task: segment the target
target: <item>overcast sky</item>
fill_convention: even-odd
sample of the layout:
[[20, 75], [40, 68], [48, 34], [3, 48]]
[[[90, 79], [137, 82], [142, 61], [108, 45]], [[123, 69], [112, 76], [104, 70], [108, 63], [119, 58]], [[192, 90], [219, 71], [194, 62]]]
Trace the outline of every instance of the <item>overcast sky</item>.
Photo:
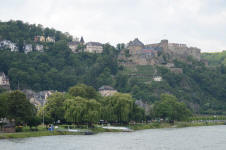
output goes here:
[[193, 46], [201, 48], [203, 52], [209, 52], [226, 50], [226, 0], [0, 0], [0, 21], [18, 20], [22, 20], [29, 23], [41, 24], [45, 27], [55, 28], [64, 32], [68, 32], [75, 37], [83, 36], [86, 42], [89, 41], [98, 41], [104, 43], [108, 42], [114, 45], [117, 43], [126, 43], [137, 37], [146, 44], [159, 42], [162, 39], [167, 39], [172, 43], [185, 43], [189, 46]]

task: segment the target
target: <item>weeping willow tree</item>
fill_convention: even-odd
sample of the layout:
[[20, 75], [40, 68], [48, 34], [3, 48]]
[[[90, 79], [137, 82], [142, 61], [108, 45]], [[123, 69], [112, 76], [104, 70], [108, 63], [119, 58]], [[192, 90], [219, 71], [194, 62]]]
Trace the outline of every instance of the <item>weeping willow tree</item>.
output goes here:
[[63, 93], [57, 92], [48, 97], [48, 99], [44, 107], [45, 117], [50, 118], [52, 118], [56, 123], [59, 120], [63, 121], [64, 119], [64, 109], [63, 104], [66, 98], [70, 97], [72, 97]]
[[111, 122], [117, 122], [121, 124], [122, 123], [128, 123], [130, 119], [130, 117], [129, 116], [133, 109], [134, 99], [130, 96], [132, 95], [128, 94], [117, 93], [112, 96], [106, 98], [105, 105], [105, 109], [106, 115], [105, 113], [106, 120], [109, 120]]
[[65, 110], [65, 114], [64, 116], [67, 121], [70, 122], [79, 124], [80, 123], [86, 123], [91, 127], [93, 122], [94, 123], [95, 123], [99, 121], [100, 117], [101, 104], [94, 99], [88, 99], [80, 97], [72, 97], [74, 98], [67, 99], [65, 100], [64, 105]]

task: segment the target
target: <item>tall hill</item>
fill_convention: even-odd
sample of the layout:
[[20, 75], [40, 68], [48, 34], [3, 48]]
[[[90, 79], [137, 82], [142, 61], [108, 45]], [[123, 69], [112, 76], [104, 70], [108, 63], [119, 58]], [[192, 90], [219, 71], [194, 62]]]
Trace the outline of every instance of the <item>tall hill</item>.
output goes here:
[[[164, 64], [142, 65], [136, 64], [132, 66], [126, 66], [122, 65], [118, 58], [121, 52], [126, 50], [123, 44], [119, 44], [117, 48], [108, 44], [103, 44], [103, 53], [90, 53], [84, 52], [74, 53], [69, 49], [68, 44], [72, 38], [69, 34], [63, 33], [54, 29], [44, 28], [40, 25], [31, 25], [18, 21], [11, 21], [7, 22], [0, 22], [0, 40], [9, 40], [18, 44], [26, 42], [27, 43], [34, 41], [34, 36], [42, 35], [46, 37], [51, 36], [55, 36], [56, 42], [48, 45], [48, 49], [43, 52], [34, 51], [27, 54], [20, 52], [12, 52], [8, 50], [0, 50], [0, 72], [4, 72], [9, 78], [12, 89], [31, 89], [36, 91], [51, 90], [65, 91], [70, 87], [78, 83], [84, 83], [92, 86], [97, 89], [103, 85], [109, 85], [121, 92], [131, 93], [137, 100], [145, 101], [151, 104], [158, 101], [161, 93], [170, 93], [175, 95], [179, 100], [185, 102], [195, 113], [210, 114], [226, 114], [226, 69], [225, 65], [209, 67], [201, 61], [194, 59], [190, 56], [183, 58], [184, 62], [177, 58], [168, 60], [168, 55], [163, 55], [160, 57], [164, 60]], [[201, 56], [208, 60], [210, 65], [220, 63], [224, 64], [222, 60], [223, 56], [219, 58], [214, 55], [207, 55], [205, 54]], [[156, 57], [161, 54], [157, 52]]]

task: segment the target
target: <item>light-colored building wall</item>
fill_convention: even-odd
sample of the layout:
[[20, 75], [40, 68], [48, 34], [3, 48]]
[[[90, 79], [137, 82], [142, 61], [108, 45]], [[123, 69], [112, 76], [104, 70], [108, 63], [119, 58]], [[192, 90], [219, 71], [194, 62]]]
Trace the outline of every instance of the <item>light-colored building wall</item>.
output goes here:
[[129, 54], [133, 55], [140, 54], [140, 53], [143, 48], [142, 46], [130, 46], [128, 47], [129, 51]]
[[69, 45], [69, 48], [73, 51], [71, 52], [75, 52], [78, 46], [79, 45]]
[[76, 51], [80, 43], [79, 41], [73, 41], [68, 44], [68, 45], [72, 52], [76, 53]]
[[118, 92], [115, 90], [101, 90], [103, 91], [99, 91], [102, 96], [112, 96], [116, 93]]
[[43, 52], [44, 50], [44, 49], [43, 45], [41, 45], [37, 44], [35, 47], [36, 51]]
[[3, 79], [2, 75], [1, 77], [0, 75], [0, 85], [3, 85], [4, 84]]
[[103, 96], [111, 96], [113, 95], [118, 91], [114, 89], [110, 86], [105, 85], [99, 88], [99, 93]]
[[26, 54], [30, 52], [32, 52], [33, 48], [32, 50], [32, 44], [26, 44], [24, 48], [24, 53]]
[[0, 48], [3, 48], [10, 49], [10, 51], [18, 51], [18, 49], [15, 43], [12, 42], [7, 40], [4, 40], [0, 42]]
[[102, 53], [103, 51], [103, 47], [101, 46], [95, 46], [87, 45], [85, 51], [85, 52], [96, 53]]
[[156, 76], [152, 79], [157, 82], [158, 82], [162, 81], [162, 77], [160, 76]]
[[95, 53], [102, 53], [103, 51], [103, 45], [101, 43], [95, 42], [88, 42], [86, 45], [86, 47], [84, 51], [86, 52]]
[[35, 36], [34, 38], [34, 42], [45, 42], [45, 37], [43, 36]]
[[2, 72], [0, 74], [0, 87], [8, 89], [10, 89], [10, 85], [9, 80], [6, 75]]
[[53, 37], [49, 37], [49, 35], [46, 39], [46, 42], [54, 43], [55, 42], [55, 38]]

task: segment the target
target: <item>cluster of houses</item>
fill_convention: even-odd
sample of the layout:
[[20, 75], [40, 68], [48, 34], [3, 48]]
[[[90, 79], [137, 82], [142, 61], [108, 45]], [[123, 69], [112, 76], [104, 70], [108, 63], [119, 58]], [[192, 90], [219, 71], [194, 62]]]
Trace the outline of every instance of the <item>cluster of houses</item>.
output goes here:
[[4, 41], [0, 41], [0, 50], [3, 49], [8, 49], [13, 52], [14, 50], [14, 52], [19, 50], [18, 49], [18, 48], [15, 43], [12, 42], [8, 40], [2, 40]]
[[[12, 52], [18, 52], [19, 50], [17, 46], [16, 47], [16, 43], [14, 43], [8, 40], [2, 40], [4, 41], [0, 41], [0, 50], [10, 50]], [[35, 44], [34, 46], [31, 44], [24, 44], [23, 49], [24, 53], [26, 54], [33, 51], [33, 50], [36, 51], [43, 52], [44, 50], [44, 46], [40, 44]]]
[[29, 99], [30, 103], [31, 103], [36, 106], [37, 110], [38, 109], [46, 103], [48, 97], [52, 95], [54, 93], [58, 91], [50, 90], [43, 91], [37, 92], [33, 91], [29, 89], [25, 89], [21, 91], [26, 95], [27, 99]]
[[[22, 91], [30, 101], [30, 103], [31, 103], [36, 106], [36, 108], [40, 109], [40, 106], [44, 106], [47, 101], [47, 98], [53, 94], [57, 92], [58, 91], [50, 90], [49, 90], [37, 92], [27, 89], [23, 90]], [[114, 89], [110, 86], [105, 85], [101, 87], [100, 87], [98, 91], [99, 91], [99, 93], [103, 96], [111, 96], [113, 95], [118, 91]]]
[[[36, 36], [34, 37], [34, 41], [35, 45], [34, 43], [33, 45], [29, 43], [29, 44], [24, 43], [23, 50], [25, 54], [30, 53], [28, 52], [36, 51], [43, 52], [44, 50], [43, 42], [44, 43], [55, 43], [55, 38], [49, 36], [45, 38], [44, 36]], [[18, 52], [19, 50], [19, 49], [16, 43], [13, 42], [8, 40], [4, 40], [0, 41], [0, 50], [4, 49], [9, 50], [13, 52]]]
[[39, 36], [35, 36], [34, 38], [34, 42], [44, 42], [51, 43], [55, 43], [55, 38], [53, 37], [47, 36], [49, 37]]
[[98, 42], [88, 42], [86, 44], [83, 38], [82, 36], [80, 40], [77, 38], [72, 41], [73, 42], [68, 43], [69, 48], [70, 48], [73, 53], [77, 53], [82, 51], [92, 53], [102, 53], [103, 51], [103, 44], [102, 44]]
[[[77, 38], [73, 40], [74, 41], [68, 43], [68, 47], [70, 48], [73, 53], [77, 53], [82, 51], [92, 53], [102, 53], [103, 51], [103, 44], [102, 44], [98, 42], [89, 42], [85, 43], [83, 39], [83, 37], [82, 36], [80, 40]], [[26, 54], [33, 51], [43, 52], [44, 50], [44, 43], [55, 43], [55, 38], [53, 37], [47, 36], [49, 37], [39, 36], [35, 36], [34, 39], [34, 44], [29, 43], [29, 44], [24, 43], [23, 50], [25, 54]], [[0, 41], [0, 50], [9, 50], [13, 52], [18, 52], [19, 50], [19, 49], [16, 43], [12, 43], [14, 42], [7, 40], [4, 40]]]

